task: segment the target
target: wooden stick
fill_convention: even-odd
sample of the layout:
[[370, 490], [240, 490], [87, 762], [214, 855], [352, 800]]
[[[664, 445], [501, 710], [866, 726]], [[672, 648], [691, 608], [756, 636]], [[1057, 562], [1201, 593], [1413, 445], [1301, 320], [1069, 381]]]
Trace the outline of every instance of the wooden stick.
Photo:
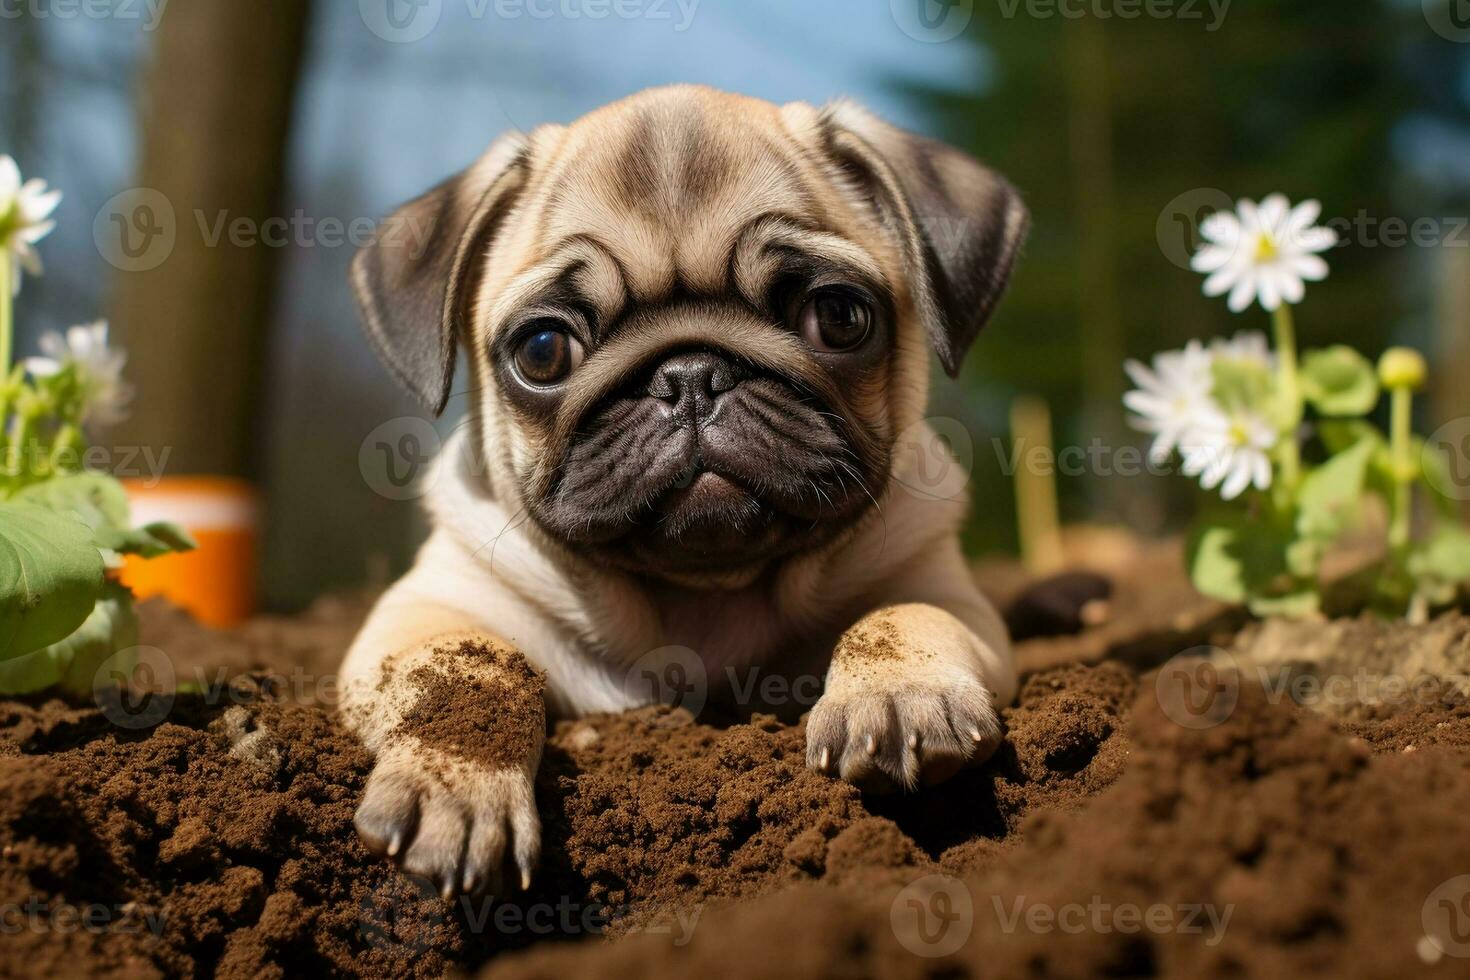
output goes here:
[[1059, 571], [1065, 564], [1061, 536], [1056, 484], [1056, 460], [1049, 408], [1045, 400], [1032, 396], [1019, 396], [1013, 401], [1010, 412], [1011, 434], [1017, 462], [1014, 476], [1019, 537], [1023, 564], [1032, 574], [1045, 575]]

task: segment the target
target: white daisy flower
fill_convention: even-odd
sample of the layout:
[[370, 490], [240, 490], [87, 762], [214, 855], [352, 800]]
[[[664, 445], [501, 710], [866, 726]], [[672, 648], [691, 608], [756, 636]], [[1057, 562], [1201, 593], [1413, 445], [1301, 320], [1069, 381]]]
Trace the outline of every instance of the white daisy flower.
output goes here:
[[1292, 208], [1284, 194], [1272, 194], [1258, 204], [1248, 199], [1240, 200], [1235, 212], [1220, 211], [1203, 220], [1199, 229], [1205, 241], [1191, 261], [1193, 270], [1207, 274], [1203, 293], [1212, 297], [1228, 293], [1228, 307], [1239, 313], [1257, 299], [1265, 310], [1274, 311], [1283, 303], [1296, 304], [1304, 297], [1305, 282], [1326, 279], [1329, 266], [1319, 254], [1337, 243], [1337, 234], [1329, 228], [1314, 225], [1322, 210], [1319, 202], [1310, 199]]
[[[42, 264], [38, 253], [33, 247], [55, 227], [55, 221], [48, 219], [63, 196], [59, 190], [47, 190], [47, 183], [39, 178], [23, 181], [15, 160], [7, 155], [0, 155], [0, 252], [9, 254], [8, 261], [12, 263], [12, 292], [19, 292], [22, 268], [34, 276], [42, 274]], [[0, 262], [8, 259], [0, 254]]]
[[1156, 463], [1165, 460], [1205, 412], [1211, 409], [1212, 355], [1197, 341], [1191, 341], [1183, 350], [1163, 352], [1154, 356], [1152, 370], [1137, 360], [1125, 362], [1125, 370], [1138, 388], [1123, 395], [1124, 405], [1134, 413], [1130, 418], [1131, 424], [1140, 431], [1156, 434], [1150, 450], [1150, 458]]
[[40, 378], [53, 376], [68, 365], [75, 365], [84, 400], [83, 422], [90, 425], [109, 426], [126, 419], [128, 405], [133, 395], [133, 388], [121, 378], [126, 359], [125, 351], [108, 348], [108, 326], [105, 320], [88, 325], [70, 327], [64, 335], [50, 330], [39, 337], [38, 346], [46, 356], [25, 358], [22, 362], [26, 371], [34, 377]]
[[1188, 476], [1197, 476], [1205, 489], [1219, 488], [1223, 499], [1232, 501], [1252, 485], [1259, 490], [1267, 490], [1273, 481], [1269, 452], [1279, 439], [1276, 429], [1263, 417], [1256, 412], [1240, 411], [1228, 414], [1215, 409], [1204, 413], [1180, 443], [1184, 458], [1183, 471]]

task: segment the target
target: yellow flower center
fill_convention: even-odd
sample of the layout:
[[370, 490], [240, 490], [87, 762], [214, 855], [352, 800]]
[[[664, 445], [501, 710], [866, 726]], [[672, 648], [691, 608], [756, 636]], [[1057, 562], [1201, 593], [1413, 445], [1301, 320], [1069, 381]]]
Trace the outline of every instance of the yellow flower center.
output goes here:
[[1279, 251], [1274, 241], [1268, 233], [1263, 232], [1258, 235], [1255, 252], [1255, 258], [1257, 262], [1262, 263], [1274, 260], [1278, 256]]
[[1236, 421], [1231, 424], [1228, 435], [1231, 442], [1236, 445], [1245, 445], [1249, 439], [1249, 434], [1244, 425], [1240, 422]]

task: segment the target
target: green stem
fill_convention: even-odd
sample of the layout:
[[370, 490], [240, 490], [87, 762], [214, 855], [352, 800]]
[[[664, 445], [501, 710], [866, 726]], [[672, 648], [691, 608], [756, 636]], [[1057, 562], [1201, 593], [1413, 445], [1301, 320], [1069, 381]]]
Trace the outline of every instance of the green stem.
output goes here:
[[14, 261], [6, 251], [0, 251], [0, 377], [8, 376], [10, 372], [12, 349], [13, 325], [13, 299], [14, 285], [12, 278], [14, 271]]
[[52, 474], [81, 470], [80, 461], [86, 448], [85, 439], [76, 425], [65, 424], [58, 430], [49, 453], [49, 464]]
[[6, 250], [0, 249], [0, 449], [5, 455], [5, 462], [8, 467], [11, 390], [11, 369], [10, 362], [12, 347], [13, 321], [13, 285], [14, 261]]
[[1294, 491], [1300, 479], [1300, 448], [1296, 437], [1303, 417], [1304, 407], [1298, 375], [1296, 338], [1290, 305], [1282, 302], [1272, 314], [1276, 348], [1279, 396], [1281, 408], [1282, 437], [1279, 446], [1281, 486], [1288, 493]]
[[1413, 391], [1406, 386], [1391, 390], [1391, 439], [1390, 444], [1393, 461], [1395, 491], [1393, 500], [1389, 538], [1390, 547], [1397, 553], [1402, 553], [1410, 544], [1411, 524], [1411, 493], [1413, 469], [1411, 420]]
[[21, 410], [17, 415], [17, 419], [14, 442], [8, 448], [6, 463], [9, 474], [16, 477], [23, 478], [29, 474], [29, 469], [26, 464], [27, 443], [31, 440], [32, 423], [28, 414]]

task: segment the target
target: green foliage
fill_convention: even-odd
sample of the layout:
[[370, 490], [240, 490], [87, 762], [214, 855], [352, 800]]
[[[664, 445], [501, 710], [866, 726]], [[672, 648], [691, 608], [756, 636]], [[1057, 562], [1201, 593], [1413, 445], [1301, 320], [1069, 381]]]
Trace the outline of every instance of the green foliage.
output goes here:
[[73, 692], [91, 691], [96, 672], [117, 651], [137, 645], [137, 620], [130, 591], [116, 582], [106, 581], [83, 622], [62, 638], [42, 649], [7, 660], [0, 660], [0, 690], [10, 694], [31, 693], [60, 684]]
[[[150, 558], [196, 546], [184, 530], [167, 522], [133, 528], [125, 489], [110, 474], [82, 470], [81, 462], [88, 444], [83, 430], [92, 410], [106, 408], [104, 416], [120, 408], [122, 355], [107, 349], [107, 325], [100, 323], [46, 336], [40, 345], [48, 356], [10, 366], [13, 292], [6, 277], [12, 268], [7, 237], [16, 229], [0, 227], [0, 693], [30, 692], [58, 684], [90, 691], [94, 672], [113, 652], [137, 644], [132, 593], [106, 575], [128, 553]], [[0, 215], [15, 208], [14, 201], [0, 201]]]
[[1380, 392], [1377, 374], [1372, 364], [1355, 350], [1344, 345], [1337, 345], [1325, 349], [1309, 351], [1304, 356], [1301, 368], [1302, 392], [1308, 402], [1322, 415], [1332, 417], [1357, 417], [1370, 413], [1377, 405]]
[[1212, 397], [1225, 410], [1236, 410], [1253, 408], [1268, 402], [1275, 385], [1269, 369], [1254, 361], [1228, 358], [1216, 358], [1212, 364]]
[[[1395, 392], [1395, 432], [1389, 438], [1364, 417], [1380, 402], [1378, 374], [1368, 360], [1349, 348], [1337, 346], [1305, 355], [1298, 378], [1301, 398], [1321, 415], [1314, 427], [1326, 459], [1304, 471], [1294, 485], [1282, 486], [1284, 478], [1278, 464], [1274, 493], [1260, 494], [1240, 508], [1200, 517], [1188, 545], [1188, 565], [1193, 582], [1202, 593], [1225, 601], [1245, 604], [1257, 615], [1307, 616], [1320, 611], [1319, 563], [1331, 547], [1359, 526], [1365, 500], [1377, 496], [1394, 519], [1388, 555], [1372, 573], [1374, 607], [1384, 614], [1423, 618], [1430, 609], [1453, 602], [1463, 584], [1470, 581], [1470, 533], [1457, 523], [1455, 506], [1432, 488], [1447, 485], [1443, 454], [1426, 453], [1424, 440], [1407, 431], [1408, 390]], [[1258, 379], [1215, 364], [1215, 397], [1245, 408], [1281, 398], [1278, 380], [1262, 390]], [[1437, 519], [1429, 533], [1416, 540], [1409, 538], [1408, 507], [1417, 488], [1437, 503]], [[1283, 440], [1297, 440], [1295, 428], [1283, 432]]]
[[106, 474], [86, 472], [62, 475], [23, 485], [8, 501], [0, 502], [0, 693], [23, 693], [59, 683], [82, 690], [90, 689], [90, 671], [128, 639], [133, 621], [130, 592], [104, 576], [105, 567], [116, 567], [125, 553], [150, 558], [195, 547], [193, 539], [176, 525], [160, 522], [137, 528], [130, 525], [126, 493], [117, 481]]
[[91, 530], [71, 516], [34, 503], [0, 502], [0, 661], [27, 654], [60, 640], [84, 621], [101, 591], [104, 579], [102, 558], [93, 541]]
[[1370, 466], [1376, 450], [1375, 441], [1370, 435], [1331, 456], [1321, 465], [1310, 471], [1303, 480], [1297, 494], [1296, 505], [1295, 533], [1301, 539], [1320, 543], [1325, 546], [1352, 527], [1359, 513]]

